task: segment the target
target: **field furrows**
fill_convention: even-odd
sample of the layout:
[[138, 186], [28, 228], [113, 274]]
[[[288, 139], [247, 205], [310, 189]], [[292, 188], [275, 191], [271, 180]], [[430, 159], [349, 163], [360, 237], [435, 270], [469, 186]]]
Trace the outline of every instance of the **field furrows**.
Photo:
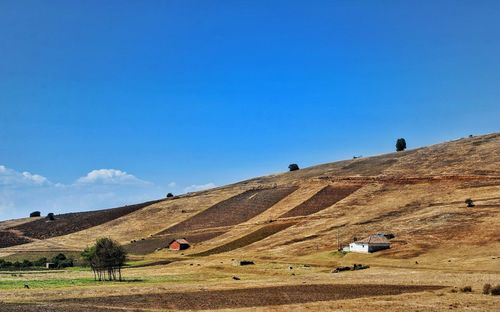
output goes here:
[[254, 243], [275, 234], [288, 228], [296, 224], [296, 222], [287, 222], [283, 223], [275, 223], [266, 225], [255, 231], [246, 235], [235, 240], [220, 246], [198, 254], [194, 254], [197, 256], [206, 256], [230, 251], [241, 248]]
[[277, 187], [277, 188], [249, 190], [223, 201], [218, 203], [187, 220], [181, 222], [165, 230], [161, 231], [158, 235], [177, 233], [187, 233], [198, 230], [212, 228], [235, 225], [247, 221], [263, 212], [274, 205], [281, 200], [289, 195], [297, 189], [297, 187]]
[[329, 207], [348, 196], [361, 187], [359, 186], [345, 186], [341, 187], [333, 186], [326, 186], [313, 196], [305, 201], [301, 204], [282, 215], [279, 217], [282, 218], [303, 216], [307, 216], [313, 214]]
[[50, 220], [46, 218], [39, 219], [10, 228], [12, 230], [16, 230], [21, 232], [27, 237], [39, 239], [46, 239], [64, 235], [84, 230], [113, 220], [121, 217], [155, 203], [160, 201], [151, 201], [143, 203], [116, 208], [94, 211], [56, 215], [54, 220]]
[[153, 252], [158, 249], [167, 248], [170, 242], [175, 239], [182, 238], [186, 239], [189, 243], [194, 244], [209, 240], [222, 234], [226, 232], [222, 231], [213, 231], [211, 232], [196, 233], [190, 234], [188, 233], [184, 234], [160, 235], [133, 242], [125, 246], [126, 249], [129, 253], [137, 255], [145, 255]]

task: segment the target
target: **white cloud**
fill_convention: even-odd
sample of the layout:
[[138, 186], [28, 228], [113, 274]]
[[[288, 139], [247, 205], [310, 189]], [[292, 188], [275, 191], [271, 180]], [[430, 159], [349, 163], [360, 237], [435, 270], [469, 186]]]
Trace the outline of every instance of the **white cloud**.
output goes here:
[[170, 182], [168, 185], [169, 188], [173, 188], [177, 186], [177, 183], [175, 182]]
[[128, 204], [134, 204], [164, 197], [165, 188], [140, 179], [122, 170], [110, 169], [93, 170], [73, 183], [66, 184], [62, 183], [53, 183], [43, 176], [27, 172], [16, 171], [0, 164], [0, 220], [10, 219], [28, 216], [31, 211], [39, 210], [44, 214], [49, 212], [62, 213], [77, 211], [84, 211], [116, 207]]
[[120, 170], [112, 169], [98, 169], [90, 172], [85, 176], [79, 178], [76, 182], [79, 184], [133, 184], [148, 184], [149, 182], [144, 181], [126, 172]]
[[192, 185], [185, 188], [184, 187], [184, 192], [193, 192], [205, 190], [210, 189], [216, 187], [216, 185], [212, 182], [209, 183], [200, 185]]
[[38, 186], [45, 185], [49, 185], [52, 183], [45, 177], [37, 174], [33, 174], [27, 171], [21, 172], [5, 167], [7, 166], [0, 165], [0, 185], [17, 187], [15, 186], [24, 186], [31, 185]]

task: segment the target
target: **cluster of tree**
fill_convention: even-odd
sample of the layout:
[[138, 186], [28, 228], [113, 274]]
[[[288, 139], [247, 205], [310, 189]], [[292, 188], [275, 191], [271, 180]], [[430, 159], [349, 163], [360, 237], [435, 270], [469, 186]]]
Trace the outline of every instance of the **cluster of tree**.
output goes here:
[[122, 280], [121, 270], [125, 263], [127, 256], [125, 249], [117, 242], [109, 238], [101, 238], [96, 241], [95, 245], [86, 248], [81, 255], [83, 259], [91, 268], [94, 274], [94, 279], [99, 281], [106, 280]]
[[49, 260], [45, 257], [39, 258], [38, 260], [32, 261], [26, 259], [21, 262], [19, 261], [11, 262], [4, 259], [0, 259], [0, 269], [23, 269], [35, 267], [39, 268], [41, 267], [45, 267], [47, 262], [53, 263], [55, 268], [59, 268], [60, 269], [68, 267], [73, 267], [74, 263], [73, 259], [67, 258], [64, 254], [60, 253]]
[[73, 259], [69, 258], [67, 258], [64, 254], [60, 253], [59, 254], [52, 258], [49, 262], [53, 263], [55, 268], [59, 268], [60, 269], [68, 267], [72, 267], [74, 266], [74, 262]]

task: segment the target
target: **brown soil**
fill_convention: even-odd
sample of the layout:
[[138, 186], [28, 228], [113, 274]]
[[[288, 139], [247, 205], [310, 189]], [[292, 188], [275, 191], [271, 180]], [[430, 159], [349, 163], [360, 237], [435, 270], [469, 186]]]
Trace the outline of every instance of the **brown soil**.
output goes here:
[[185, 233], [208, 228], [227, 226], [232, 226], [247, 221], [263, 212], [275, 204], [295, 191], [298, 187], [278, 187], [280, 188], [260, 189], [250, 190], [223, 201], [186, 220], [163, 231], [157, 234]]
[[313, 196], [304, 202], [281, 216], [282, 217], [287, 217], [306, 216], [320, 211], [331, 206], [337, 202], [343, 199], [348, 196], [359, 188], [359, 186], [344, 187], [326, 186]]
[[14, 232], [6, 230], [2, 231], [0, 231], [0, 248], [8, 247], [17, 245], [24, 244], [31, 242], [32, 240], [29, 239], [19, 235]]
[[74, 303], [91, 306], [112, 307], [125, 307], [129, 309], [153, 308], [158, 309], [187, 310], [195, 310], [252, 307], [272, 306], [279, 305], [358, 298], [372, 296], [395, 295], [406, 293], [437, 290], [443, 288], [442, 286], [385, 285], [351, 285], [347, 284], [341, 285], [322, 284], [318, 285], [297, 285], [256, 288], [188, 292], [149, 294], [143, 294], [123, 296], [66, 299], [58, 302], [66, 304]]
[[55, 216], [55, 220], [51, 221], [45, 218], [40, 219], [17, 226], [9, 229], [20, 231], [27, 237], [38, 239], [46, 239], [64, 235], [84, 230], [113, 220], [121, 217], [155, 203], [160, 201], [151, 201], [144, 203], [103, 210], [75, 213], [70, 213], [58, 215]]
[[277, 233], [290, 227], [296, 224], [296, 222], [289, 222], [287, 223], [275, 223], [267, 225], [255, 231], [240, 238], [223, 245], [195, 255], [196, 256], [206, 256], [219, 253], [226, 252], [240, 248], [251, 244]]
[[[0, 311], [5, 312], [64, 312], [68, 311], [68, 307], [61, 304], [10, 304], [0, 302]], [[71, 312], [90, 312], [88, 311], [96, 312], [109, 312], [116, 311], [116, 309], [110, 308], [105, 308], [93, 307], [91, 308], [87, 307], [71, 306]]]

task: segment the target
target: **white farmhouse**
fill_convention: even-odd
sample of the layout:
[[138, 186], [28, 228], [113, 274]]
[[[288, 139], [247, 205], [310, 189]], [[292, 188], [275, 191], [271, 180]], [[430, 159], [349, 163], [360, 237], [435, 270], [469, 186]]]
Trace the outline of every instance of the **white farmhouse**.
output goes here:
[[348, 251], [354, 252], [365, 253], [369, 253], [374, 252], [379, 250], [388, 249], [390, 248], [390, 243], [383, 235], [379, 234], [375, 234], [367, 237], [363, 239], [349, 244]]

